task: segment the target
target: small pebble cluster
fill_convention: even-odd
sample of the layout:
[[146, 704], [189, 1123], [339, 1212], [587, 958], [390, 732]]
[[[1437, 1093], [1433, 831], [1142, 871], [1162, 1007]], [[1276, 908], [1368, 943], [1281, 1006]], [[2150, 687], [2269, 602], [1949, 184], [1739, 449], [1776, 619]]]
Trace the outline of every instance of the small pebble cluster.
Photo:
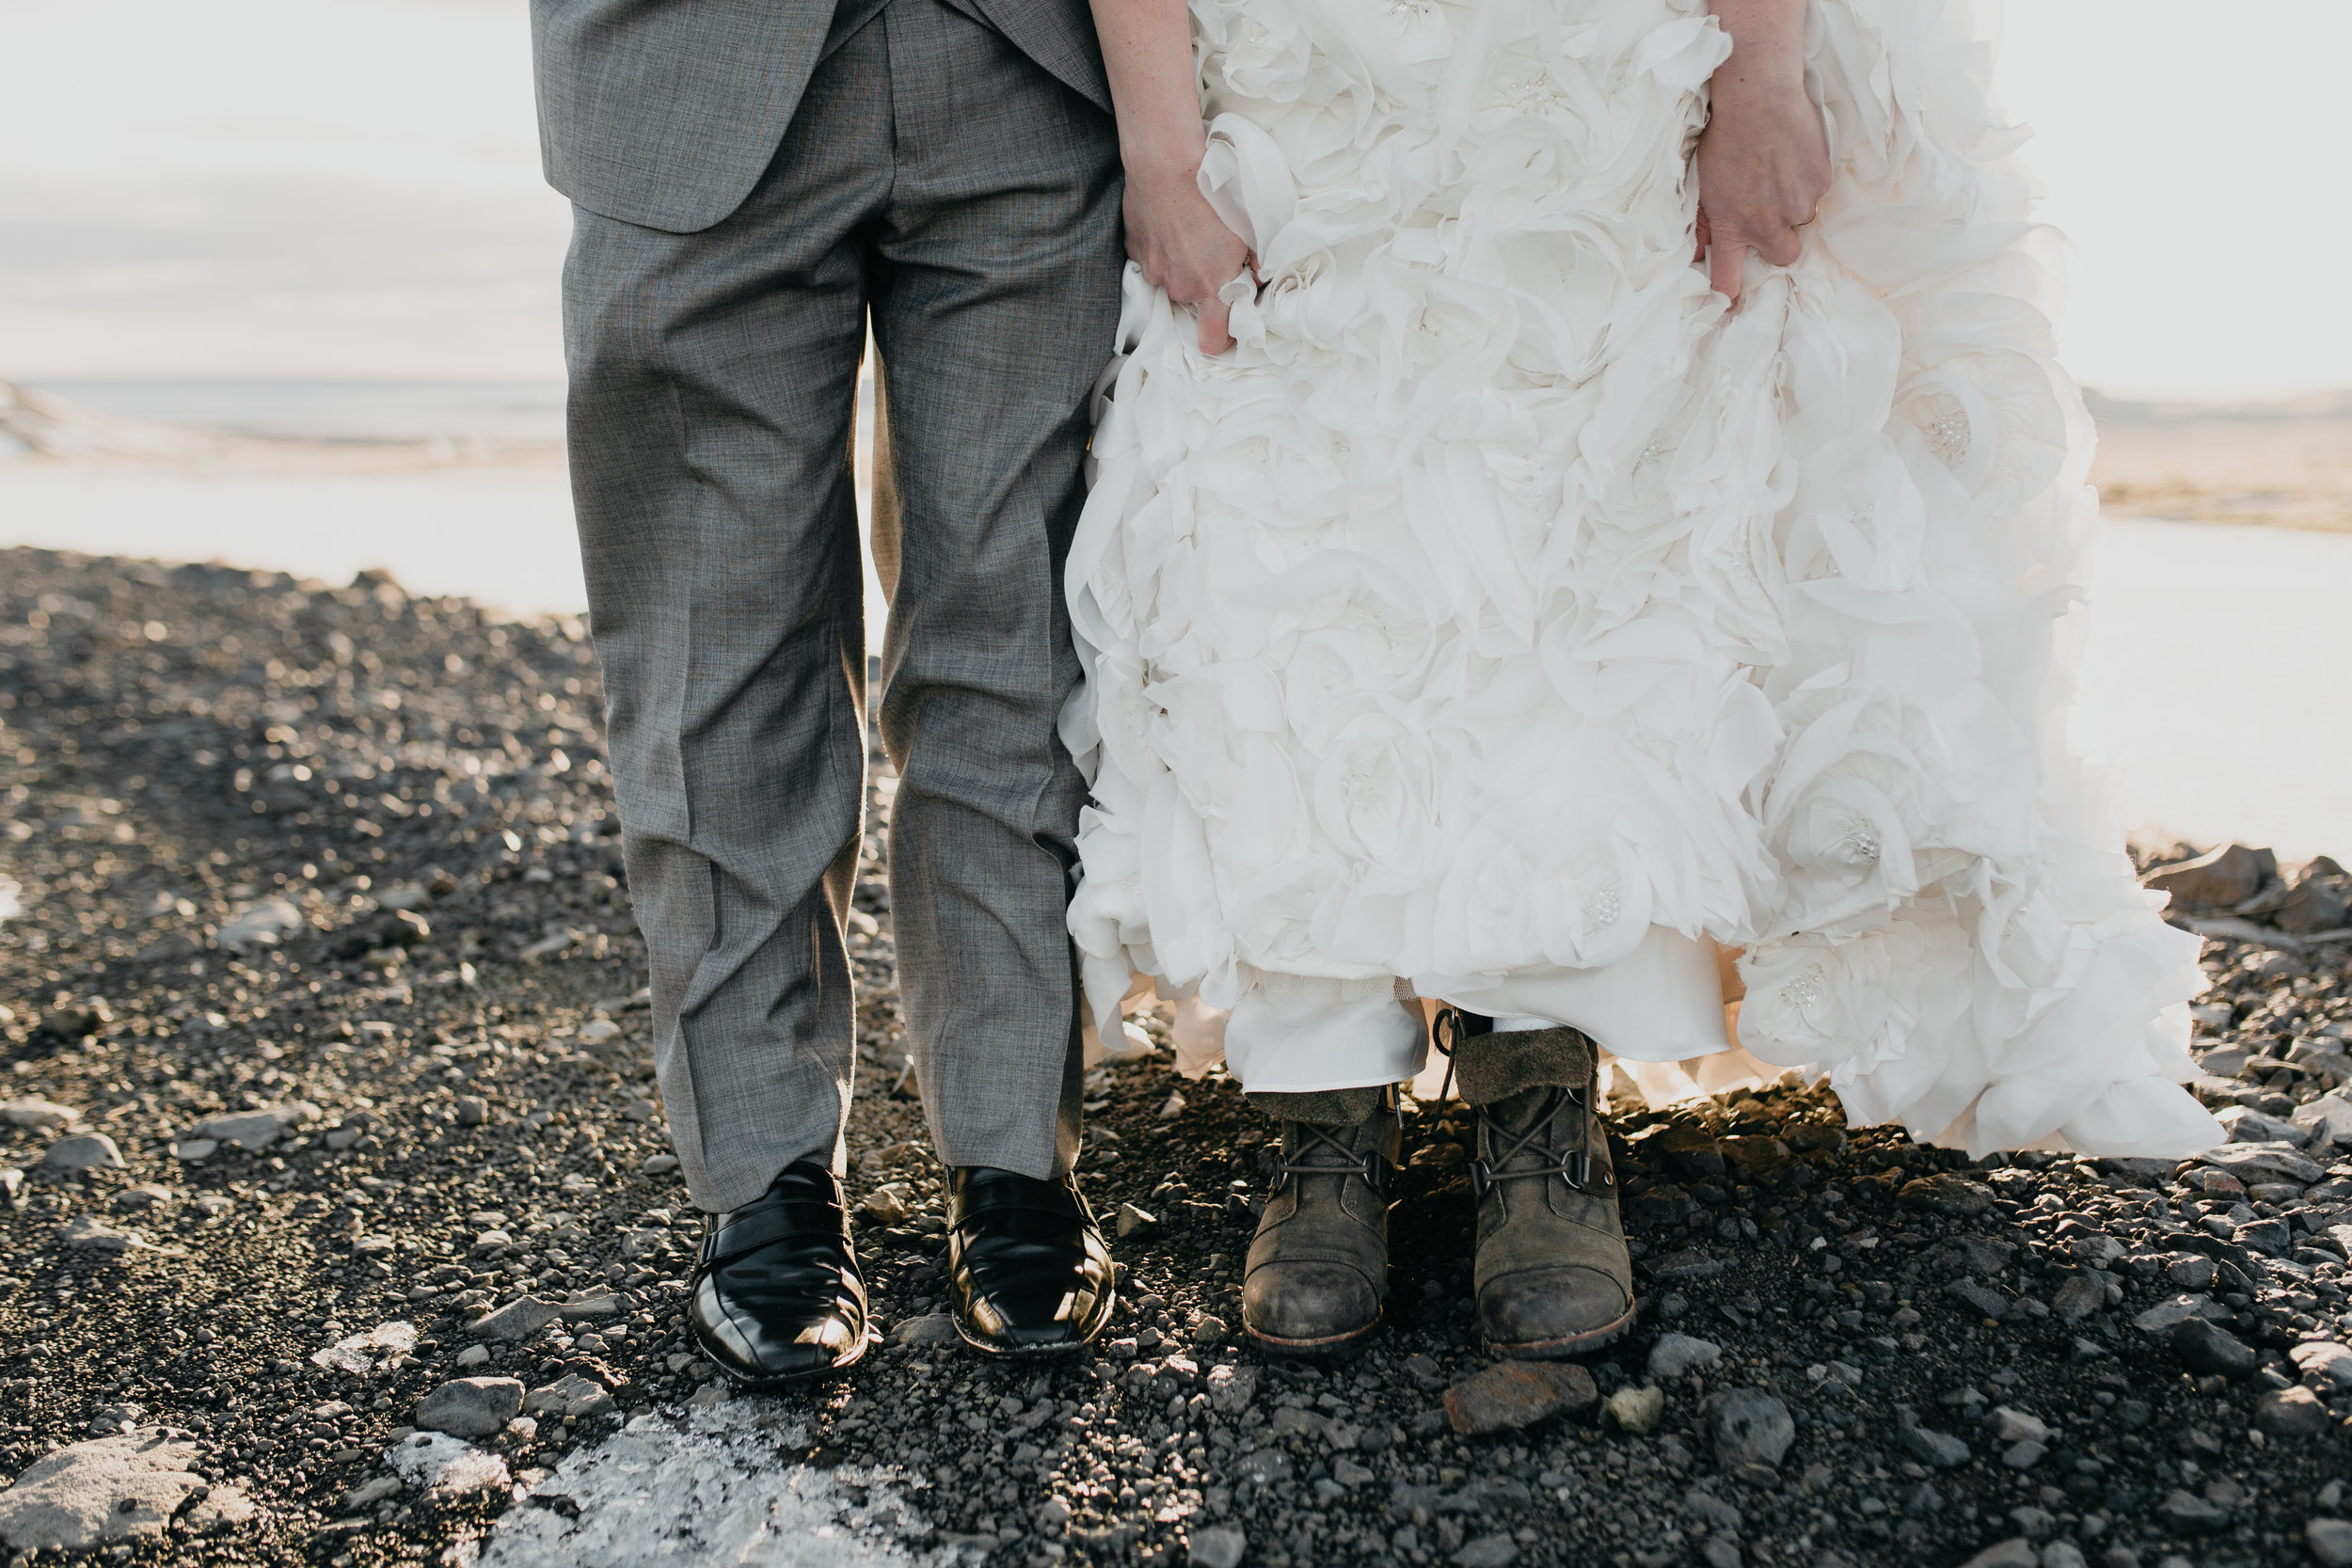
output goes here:
[[500, 624], [465, 602], [415, 598], [374, 574], [336, 588], [270, 574], [0, 551], [0, 1535], [12, 1560], [361, 1565], [602, 1560], [588, 1481], [613, 1445], [732, 1445], [826, 1479], [794, 1493], [882, 1560], [934, 1564], [1459, 1564], [2201, 1568], [2352, 1560], [2351, 1124], [2344, 1119], [2352, 950], [2333, 863], [2287, 869], [2245, 846], [2153, 856], [2217, 983], [2198, 1007], [2199, 1094], [2222, 1110], [2234, 1141], [2185, 1164], [2022, 1153], [1979, 1162], [1845, 1122], [1834, 1094], [1798, 1082], [1666, 1107], [1616, 1099], [1610, 1120], [1645, 1312], [1636, 1334], [1583, 1365], [1495, 1364], [1473, 1333], [1467, 1115], [1453, 1101], [1410, 1104], [1388, 1325], [1362, 1354], [1333, 1363], [1264, 1359], [1237, 1338], [1241, 1265], [1263, 1191], [1267, 1129], [1222, 1074], [1175, 1075], [1168, 1009], [1147, 1012], [1089, 1076], [1083, 1183], [1115, 1233], [1122, 1304], [1095, 1354], [1048, 1366], [984, 1362], [956, 1342], [944, 1307], [944, 1204], [899, 1036], [883, 853], [892, 782], [879, 762], [852, 927], [864, 1078], [850, 1126], [850, 1189], [882, 1341], [852, 1378], [778, 1401], [733, 1396], [684, 1337], [679, 1307], [698, 1226], [662, 1137], [636, 938], [600, 747], [596, 667], [577, 623]]

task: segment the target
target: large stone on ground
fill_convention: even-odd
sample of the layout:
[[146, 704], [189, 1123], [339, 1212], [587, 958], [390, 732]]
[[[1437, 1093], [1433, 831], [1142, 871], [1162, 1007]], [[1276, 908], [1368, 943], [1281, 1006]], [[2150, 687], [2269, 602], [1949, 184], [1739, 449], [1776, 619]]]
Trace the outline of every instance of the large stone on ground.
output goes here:
[[1491, 1366], [1444, 1391], [1443, 1405], [1453, 1430], [1467, 1435], [1527, 1427], [1557, 1414], [1585, 1409], [1597, 1401], [1599, 1392], [1591, 1375], [1581, 1367], [1565, 1363], [1505, 1361]]
[[461, 1378], [445, 1383], [417, 1402], [413, 1418], [417, 1428], [469, 1438], [488, 1436], [503, 1429], [505, 1423], [520, 1411], [524, 1396], [523, 1384], [512, 1378]]
[[1618, 1390], [1608, 1399], [1604, 1409], [1622, 1430], [1633, 1435], [1645, 1435], [1656, 1429], [1664, 1415], [1665, 1400], [1663, 1391], [1654, 1386], [1643, 1387], [1629, 1386]]
[[2176, 1324], [2169, 1337], [2174, 1353], [2190, 1370], [2201, 1375], [2218, 1375], [2236, 1379], [2251, 1372], [2259, 1360], [2254, 1350], [2217, 1324], [2201, 1318], [2190, 1318]]
[[1903, 1447], [1922, 1463], [1940, 1468], [1951, 1468], [1969, 1462], [1970, 1449], [1964, 1440], [1923, 1427], [1910, 1425], [1901, 1428], [1899, 1434]]
[[320, 1107], [307, 1101], [289, 1101], [250, 1111], [220, 1114], [203, 1118], [188, 1131], [188, 1140], [230, 1144], [251, 1152], [265, 1148], [296, 1128], [321, 1117]]
[[[105, 1542], [160, 1536], [185, 1501], [207, 1483], [190, 1468], [198, 1459], [198, 1449], [185, 1433], [151, 1427], [68, 1446], [38, 1461], [0, 1496], [0, 1538], [19, 1552], [48, 1548], [80, 1551]], [[243, 1522], [256, 1512], [249, 1500], [231, 1488], [215, 1486], [197, 1506], [199, 1521]]]
[[2306, 1377], [2313, 1379], [2331, 1394], [2352, 1393], [2352, 1348], [2327, 1340], [2312, 1340], [2296, 1345], [2289, 1353], [2291, 1358]]
[[50, 1146], [41, 1162], [44, 1167], [55, 1170], [74, 1171], [94, 1168], [120, 1168], [123, 1163], [117, 1146], [108, 1135], [102, 1133], [82, 1133], [61, 1138]]
[[1779, 1399], [1756, 1388], [1737, 1388], [1710, 1396], [1706, 1406], [1706, 1422], [1720, 1464], [1727, 1470], [1753, 1465], [1775, 1468], [1794, 1439], [1796, 1430], [1787, 1405]]
[[1653, 1344], [1646, 1362], [1648, 1376], [1661, 1382], [1716, 1366], [1722, 1358], [1721, 1347], [1715, 1342], [1677, 1333], [1665, 1333]]
[[901, 1345], [952, 1344], [958, 1338], [952, 1318], [946, 1311], [936, 1311], [926, 1315], [903, 1320], [892, 1330], [892, 1342]]
[[1232, 1527], [1211, 1527], [1193, 1530], [1189, 1541], [1187, 1557], [1188, 1568], [1237, 1568], [1243, 1560], [1247, 1547], [1246, 1536], [1240, 1528]]
[[2143, 879], [2143, 886], [2170, 894], [2177, 904], [2208, 908], [2232, 907], [2255, 895], [2278, 872], [2277, 855], [2269, 848], [2254, 848], [2234, 842], [2185, 862], [2158, 868]]
[[276, 945], [281, 938], [308, 928], [300, 911], [290, 901], [278, 897], [267, 897], [243, 907], [219, 927], [216, 940], [220, 946], [234, 949]]
[[1899, 1195], [1904, 1200], [1937, 1212], [1957, 1217], [1971, 1217], [1990, 1211], [1995, 1200], [1995, 1195], [1990, 1187], [1949, 1171], [1913, 1180], [1902, 1187]]
[[2306, 1523], [2305, 1539], [2312, 1558], [2325, 1568], [2352, 1568], [2352, 1522], [2316, 1516]]
[[2223, 1169], [2248, 1184], [2267, 1180], [2286, 1180], [2307, 1185], [2319, 1181], [2325, 1175], [2324, 1167], [2287, 1144], [2228, 1143], [2204, 1151], [2197, 1157], [2203, 1164]]
[[2300, 1438], [2319, 1435], [2327, 1431], [2332, 1421], [2327, 1407], [2311, 1389], [2298, 1386], [2265, 1393], [2254, 1403], [2253, 1424], [2256, 1429], [2275, 1438]]
[[72, 1108], [37, 1097], [0, 1101], [0, 1114], [13, 1126], [43, 1130], [71, 1126], [79, 1118], [79, 1113]]
[[616, 1407], [608, 1391], [599, 1384], [577, 1374], [568, 1374], [555, 1382], [532, 1391], [523, 1401], [522, 1411], [526, 1415], [585, 1419], [613, 1411]]
[[2339, 1088], [2304, 1104], [2295, 1112], [2292, 1120], [2296, 1126], [2308, 1132], [2313, 1140], [2325, 1144], [2352, 1142], [2352, 1096]]
[[564, 1316], [560, 1307], [526, 1295], [470, 1324], [468, 1331], [474, 1337], [510, 1342], [523, 1340]]
[[108, 1255], [119, 1255], [135, 1250], [152, 1249], [135, 1231], [110, 1227], [88, 1214], [76, 1217], [59, 1229], [58, 1238], [63, 1244]]

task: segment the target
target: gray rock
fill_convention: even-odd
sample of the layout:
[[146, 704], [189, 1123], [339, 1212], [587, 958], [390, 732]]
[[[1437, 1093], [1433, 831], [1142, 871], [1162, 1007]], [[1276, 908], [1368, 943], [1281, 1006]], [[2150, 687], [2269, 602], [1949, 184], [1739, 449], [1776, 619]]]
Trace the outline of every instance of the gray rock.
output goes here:
[[1945, 1214], [1960, 1217], [1971, 1217], [1990, 1211], [1995, 1200], [1995, 1195], [1989, 1186], [1947, 1171], [1914, 1180], [1900, 1189], [1900, 1196], [1907, 1201]]
[[2325, 1568], [2352, 1568], [2352, 1522], [2315, 1516], [2305, 1525], [2305, 1540], [2311, 1557]]
[[1743, 1527], [1744, 1517], [1740, 1510], [1731, 1503], [1701, 1489], [1693, 1488], [1685, 1494], [1682, 1503], [1683, 1513], [1711, 1529], [1737, 1533]]
[[1967, 1463], [1970, 1457], [1970, 1449], [1963, 1440], [1916, 1425], [1909, 1425], [1899, 1429], [1899, 1438], [1904, 1448], [1922, 1463], [1940, 1468], [1951, 1468]]
[[1247, 1538], [1241, 1528], [1228, 1526], [1194, 1529], [1188, 1542], [1187, 1561], [1190, 1568], [1238, 1568], [1247, 1549]]
[[2105, 1306], [2106, 1287], [2103, 1277], [2089, 1274], [2077, 1274], [2064, 1281], [2051, 1301], [2051, 1310], [2063, 1323], [2078, 1323]]
[[1160, 1222], [1155, 1215], [1131, 1203], [1121, 1203], [1117, 1212], [1116, 1221], [1117, 1233], [1122, 1240], [1138, 1234], [1149, 1234], [1156, 1231]]
[[513, 1378], [480, 1377], [454, 1379], [439, 1386], [418, 1402], [413, 1414], [414, 1424], [421, 1429], [466, 1438], [485, 1437], [501, 1431], [507, 1421], [520, 1411], [524, 1396], [523, 1384]]
[[523, 1340], [563, 1317], [560, 1307], [526, 1295], [470, 1324], [468, 1331], [476, 1338], [512, 1342]]
[[957, 1339], [958, 1336], [950, 1314], [943, 1310], [919, 1317], [903, 1320], [893, 1329], [892, 1338], [894, 1343], [901, 1345], [923, 1345], [950, 1343]]
[[307, 927], [299, 909], [282, 897], [267, 897], [243, 907], [219, 927], [216, 940], [221, 946], [235, 949], [275, 945], [284, 937]]
[[2005, 1466], [2021, 1471], [2032, 1469], [2047, 1454], [2047, 1446], [2041, 1442], [2026, 1440], [2013, 1444], [2004, 1451], [2002, 1458]]
[[2216, 1117], [2227, 1132], [2231, 1141], [2238, 1143], [2267, 1143], [2283, 1142], [2301, 1148], [2312, 1136], [2312, 1130], [2297, 1126], [2293, 1122], [2270, 1117], [2247, 1105], [2232, 1105], [2217, 1113]]
[[1598, 1401], [1598, 1391], [1591, 1374], [1580, 1366], [1557, 1362], [1504, 1361], [1488, 1367], [1447, 1389], [1442, 1398], [1447, 1418], [1454, 1432], [1468, 1435], [1524, 1428], [1559, 1414], [1585, 1409]]
[[83, 1133], [64, 1137], [52, 1144], [41, 1160], [42, 1166], [54, 1170], [75, 1171], [93, 1168], [120, 1168], [124, 1163], [114, 1141], [104, 1133]]
[[569, 1374], [553, 1383], [532, 1390], [523, 1400], [521, 1409], [525, 1415], [586, 1419], [613, 1412], [616, 1406], [608, 1391], [599, 1384], [577, 1374]]
[[2228, 1511], [2204, 1497], [2182, 1489], [2175, 1489], [2168, 1493], [2158, 1510], [2167, 1522], [2186, 1530], [2210, 1530], [2224, 1528], [2229, 1520]]
[[1470, 1541], [1448, 1560], [1458, 1568], [1505, 1568], [1518, 1559], [1518, 1547], [1510, 1535], [1495, 1534]]
[[1211, 1346], [1223, 1342], [1230, 1334], [1230, 1327], [1223, 1319], [1215, 1315], [1203, 1315], [1194, 1326], [1192, 1338], [1195, 1344], [1200, 1346]]
[[80, 1113], [70, 1107], [36, 1096], [0, 1102], [0, 1116], [13, 1126], [45, 1131], [72, 1125], [79, 1118]]
[[2304, 1376], [2334, 1395], [2352, 1393], [2352, 1349], [2331, 1341], [2312, 1340], [2296, 1345], [2289, 1352], [2290, 1357]]
[[81, 1215], [58, 1229], [58, 1241], [65, 1245], [112, 1255], [119, 1255], [135, 1250], [149, 1249], [149, 1244], [135, 1231], [108, 1227], [92, 1216]]
[[2227, 1171], [2246, 1183], [2269, 1180], [2292, 1181], [2310, 1186], [2325, 1177], [2324, 1167], [2286, 1144], [2229, 1143], [2208, 1150], [2198, 1156], [2200, 1163]]
[[33, 1463], [0, 1497], [0, 1538], [19, 1552], [53, 1547], [77, 1552], [108, 1541], [158, 1537], [189, 1496], [206, 1483], [191, 1470], [199, 1459], [196, 1446], [185, 1434], [154, 1427], [71, 1445]]
[[2309, 1133], [2312, 1141], [2323, 1145], [2352, 1142], [2352, 1095], [2339, 1089], [2301, 1105], [2293, 1115], [2292, 1123]]
[[2089, 1568], [2086, 1560], [2081, 1550], [2073, 1542], [2061, 1539], [2043, 1544], [2041, 1553], [2041, 1568]]
[[2004, 1405], [1995, 1407], [1984, 1418], [1984, 1424], [1994, 1441], [2004, 1445], [2028, 1441], [2046, 1444], [2050, 1432], [2045, 1423], [2030, 1415]]
[[2133, 1320], [2134, 1326], [2147, 1332], [2168, 1334], [2183, 1323], [2192, 1319], [2210, 1316], [2224, 1311], [2210, 1296], [2200, 1293], [2181, 1293], [2139, 1313]]
[[2181, 1255], [2173, 1258], [2167, 1266], [2167, 1276], [2171, 1283], [2192, 1291], [2209, 1291], [2216, 1277], [2217, 1265], [2213, 1259], [2198, 1255]]
[[346, 1513], [370, 1508], [380, 1501], [398, 1495], [402, 1489], [402, 1482], [397, 1477], [380, 1476], [364, 1482], [345, 1493], [341, 1499], [341, 1506]]
[[2272, 1437], [2296, 1439], [2318, 1435], [2326, 1432], [2332, 1422], [2327, 1407], [2310, 1388], [2296, 1386], [2266, 1392], [2256, 1401], [2253, 1413], [2253, 1427]]
[[574, 1323], [619, 1316], [622, 1307], [617, 1299], [610, 1295], [580, 1297], [559, 1304], [557, 1308], [564, 1321]]
[[2040, 1555], [2028, 1540], [2021, 1536], [2003, 1541], [1982, 1550], [1966, 1561], [1963, 1568], [2039, 1568]]
[[1648, 1375], [1654, 1381], [1662, 1382], [1717, 1365], [1722, 1357], [1721, 1346], [1711, 1341], [1677, 1333], [1668, 1333], [1661, 1336], [1651, 1348], [1646, 1364]]
[[1221, 1365], [1212, 1369], [1207, 1377], [1207, 1388], [1214, 1409], [1221, 1415], [1239, 1416], [1248, 1407], [1254, 1396], [1259, 1377], [1259, 1369], [1253, 1365]]
[[2145, 887], [2170, 894], [2177, 904], [2217, 908], [2240, 904], [2256, 894], [2278, 874], [2277, 857], [2271, 849], [2251, 847], [2233, 842], [2193, 860], [2157, 868], [2142, 879]]
[[265, 1148], [296, 1128], [320, 1118], [320, 1108], [307, 1101], [288, 1101], [252, 1111], [222, 1114], [203, 1118], [189, 1130], [188, 1140], [232, 1144], [250, 1152]]
[[2191, 1370], [2201, 1375], [2218, 1375], [2233, 1378], [2242, 1377], [2251, 1372], [2259, 1360], [2254, 1351], [2227, 1331], [2200, 1317], [2180, 1322], [2171, 1331], [2170, 1341], [2175, 1354]]
[[1788, 1407], [1780, 1399], [1755, 1388], [1739, 1388], [1710, 1396], [1706, 1406], [1706, 1422], [1719, 1461], [1727, 1470], [1754, 1465], [1775, 1468], [1792, 1442], [1796, 1432]]
[[2009, 1296], [1970, 1277], [1949, 1283], [1946, 1288], [1947, 1293], [1976, 1316], [1999, 1323], [2008, 1317], [2011, 1305]]

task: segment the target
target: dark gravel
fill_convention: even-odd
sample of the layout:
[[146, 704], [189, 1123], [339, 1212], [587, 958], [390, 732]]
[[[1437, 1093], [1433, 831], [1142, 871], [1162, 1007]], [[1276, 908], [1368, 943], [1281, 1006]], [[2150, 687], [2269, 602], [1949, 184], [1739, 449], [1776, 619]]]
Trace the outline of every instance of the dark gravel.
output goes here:
[[[105, 1547], [111, 1560], [281, 1563], [458, 1562], [516, 1494], [401, 1491], [384, 1463], [424, 1394], [460, 1378], [492, 1380], [436, 1402], [490, 1423], [522, 1385], [537, 1429], [486, 1437], [527, 1493], [569, 1450], [636, 1417], [718, 1399], [676, 1317], [694, 1219], [667, 1164], [599, 730], [596, 666], [576, 623], [495, 624], [463, 601], [413, 599], [378, 578], [338, 588], [266, 573], [0, 551], [0, 874], [21, 885], [22, 912], [0, 924], [1, 1098], [67, 1106], [71, 1126], [0, 1125], [0, 1477], [124, 1422], [194, 1432], [206, 1478], [262, 1505], [250, 1523], [208, 1525], [190, 1510], [163, 1537]], [[946, 1344], [888, 1343], [850, 1381], [777, 1408], [810, 1424], [805, 1462], [907, 1476], [917, 1518], [889, 1523], [909, 1548], [971, 1562], [1222, 1562], [1239, 1529], [1247, 1563], [1958, 1564], [2280, 1564], [2332, 1539], [2352, 1462], [2352, 1394], [2305, 1345], [2344, 1341], [2352, 1162], [2292, 1117], [2352, 1071], [2352, 937], [2264, 924], [2321, 904], [2331, 863], [2213, 914], [2200, 1032], [2209, 1101], [2246, 1106], [2232, 1150], [2189, 1165], [2026, 1154], [1972, 1164], [1884, 1129], [1848, 1130], [1828, 1092], [1792, 1086], [1614, 1119], [1646, 1311], [1638, 1338], [1539, 1393], [1528, 1429], [1456, 1433], [1442, 1395], [1486, 1365], [1470, 1336], [1470, 1212], [1458, 1106], [1420, 1106], [1396, 1227], [1391, 1326], [1365, 1354], [1329, 1366], [1261, 1361], [1232, 1338], [1264, 1132], [1220, 1073], [1190, 1084], [1152, 1061], [1097, 1071], [1085, 1180], [1104, 1214], [1125, 1214], [1121, 1315], [1099, 1359], [1003, 1369]], [[854, 1198], [897, 1183], [862, 1221], [880, 1321], [898, 1329], [940, 1307], [940, 1196], [914, 1101], [903, 1097], [880, 834], [860, 872], [863, 1088], [851, 1123]], [[291, 1105], [277, 1142], [177, 1159], [204, 1117]], [[527, 1296], [575, 1310], [516, 1343], [479, 1340], [468, 1324]], [[313, 1363], [313, 1353], [398, 1320], [418, 1337], [367, 1350], [364, 1375]], [[45, 1168], [50, 1146], [83, 1130], [112, 1139], [120, 1166]], [[273, 942], [224, 946], [243, 912], [278, 898], [297, 916]], [[1645, 1397], [1652, 1344], [1671, 1331], [1720, 1351], [1670, 1347], [1688, 1367]], [[116, 1251], [63, 1239], [90, 1221], [145, 1243]]]

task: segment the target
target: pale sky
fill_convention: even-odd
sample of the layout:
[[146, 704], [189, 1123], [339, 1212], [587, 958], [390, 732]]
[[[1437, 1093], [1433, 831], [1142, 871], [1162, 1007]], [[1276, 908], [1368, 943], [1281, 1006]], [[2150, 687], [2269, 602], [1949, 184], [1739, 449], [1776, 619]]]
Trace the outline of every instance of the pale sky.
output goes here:
[[[555, 288], [568, 220], [564, 204], [539, 183], [521, 0], [0, 0], [0, 377], [558, 378]], [[2352, 210], [2322, 166], [2339, 138], [2339, 76], [2352, 51], [2352, 4], [2335, 0], [2023, 0], [2012, 8], [2001, 79], [2011, 110], [2040, 132], [2029, 155], [2053, 194], [2043, 215], [2071, 232], [2080, 254], [2063, 335], [2070, 364], [2084, 382], [2122, 396], [2263, 397], [2352, 386], [2352, 310], [2313, 292], [2352, 246]]]

